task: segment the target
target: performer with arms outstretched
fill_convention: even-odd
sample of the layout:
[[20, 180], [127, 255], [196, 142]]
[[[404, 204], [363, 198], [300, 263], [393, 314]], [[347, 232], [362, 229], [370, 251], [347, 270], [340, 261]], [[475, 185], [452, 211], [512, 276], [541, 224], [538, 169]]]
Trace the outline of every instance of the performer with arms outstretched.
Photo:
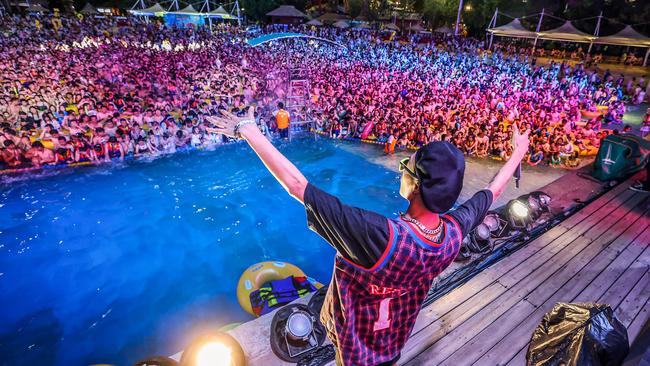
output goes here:
[[452, 263], [459, 251], [462, 239], [477, 225], [481, 223], [491, 204], [503, 191], [529, 147], [528, 131], [521, 135], [515, 125], [513, 155], [500, 170], [489, 186], [455, 209], [451, 210], [462, 189], [465, 164], [463, 154], [449, 142], [431, 142], [400, 162], [399, 168], [401, 172], [400, 195], [409, 201], [408, 211], [395, 218], [388, 218], [370, 211], [345, 205], [336, 198], [312, 185], [295, 166], [274, 147], [255, 125], [252, 106], [247, 117], [240, 118], [223, 111], [223, 117], [212, 117], [211, 121], [220, 127], [216, 130], [226, 135], [245, 139], [284, 188], [306, 207], [308, 227], [319, 234], [337, 250], [333, 275], [321, 313], [321, 319], [337, 351], [337, 365], [393, 365], [399, 360], [400, 353], [412, 330], [423, 301], [435, 277]]

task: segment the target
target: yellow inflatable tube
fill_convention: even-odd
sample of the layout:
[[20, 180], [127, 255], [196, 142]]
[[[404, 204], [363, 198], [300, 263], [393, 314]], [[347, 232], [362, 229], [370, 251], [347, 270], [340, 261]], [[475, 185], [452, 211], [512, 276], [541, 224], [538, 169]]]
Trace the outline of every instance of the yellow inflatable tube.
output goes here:
[[317, 288], [322, 288], [322, 284], [309, 277], [298, 267], [290, 263], [275, 261], [265, 261], [253, 265], [247, 268], [240, 277], [237, 287], [237, 296], [240, 306], [247, 312], [255, 316], [250, 301], [250, 294], [258, 289], [265, 283], [286, 278], [290, 276], [301, 277], [305, 277]]
[[54, 145], [52, 141], [48, 140], [39, 140], [35, 137], [31, 136], [33, 137], [30, 137], [30, 142], [40, 141], [42, 144], [44, 148], [52, 150], [54, 149]]

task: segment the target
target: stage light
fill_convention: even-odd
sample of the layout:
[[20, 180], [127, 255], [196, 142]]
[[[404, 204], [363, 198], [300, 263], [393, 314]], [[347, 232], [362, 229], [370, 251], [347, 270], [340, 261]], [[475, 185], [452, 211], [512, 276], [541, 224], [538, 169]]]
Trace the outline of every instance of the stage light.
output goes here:
[[507, 205], [506, 209], [508, 220], [512, 227], [517, 228], [524, 228], [533, 220], [530, 216], [530, 210], [527, 204], [519, 199], [515, 199], [510, 201]]
[[507, 206], [506, 211], [508, 220], [513, 228], [525, 228], [531, 223], [539, 219], [542, 214], [549, 211], [549, 206], [552, 198], [546, 193], [540, 191], [536, 191], [529, 194], [521, 196], [515, 200], [510, 201]]
[[490, 238], [491, 233], [490, 229], [485, 223], [481, 223], [476, 227], [475, 232], [477, 238], [483, 240], [489, 240]]
[[295, 339], [300, 340], [304, 340], [312, 333], [313, 329], [312, 319], [311, 316], [303, 311], [296, 311], [290, 315], [287, 321], [286, 326], [287, 335]]
[[197, 339], [190, 344], [183, 353], [180, 364], [180, 366], [245, 366], [246, 362], [243, 350], [239, 344], [233, 337], [226, 333], [220, 332], [203, 336]]
[[195, 365], [198, 366], [213, 366], [217, 365], [224, 366], [228, 366], [231, 364], [232, 354], [232, 350], [227, 346], [222, 343], [216, 342], [210, 342], [205, 344], [201, 347], [197, 353]]
[[489, 228], [490, 232], [494, 232], [500, 229], [501, 227], [501, 221], [497, 213], [493, 213], [486, 215], [486, 216], [483, 221], [483, 225], [484, 224]]
[[516, 200], [513, 200], [510, 206], [509, 212], [519, 218], [526, 218], [529, 214], [529, 210], [528, 206], [524, 203], [520, 201]]
[[318, 350], [318, 349], [325, 339], [325, 330], [318, 320], [317, 316], [310, 311], [309, 307], [303, 304], [290, 304], [283, 307], [276, 312], [271, 322], [270, 337], [271, 349], [277, 357], [285, 361], [295, 363], [309, 354]]

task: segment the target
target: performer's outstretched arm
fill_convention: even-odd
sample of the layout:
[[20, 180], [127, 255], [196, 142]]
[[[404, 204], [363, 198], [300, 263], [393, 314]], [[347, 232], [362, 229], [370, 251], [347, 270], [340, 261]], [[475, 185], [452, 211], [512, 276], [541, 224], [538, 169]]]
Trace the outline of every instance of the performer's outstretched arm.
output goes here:
[[512, 177], [519, 164], [527, 153], [529, 145], [529, 135], [530, 131], [527, 131], [523, 134], [520, 133], [516, 123], [512, 126], [514, 131], [513, 138], [514, 148], [512, 156], [510, 158], [506, 163], [499, 171], [487, 188], [493, 193], [493, 200], [496, 200], [502, 193]]
[[[260, 131], [254, 122], [254, 108], [250, 107], [247, 117], [240, 118], [235, 116], [230, 113], [222, 111], [223, 117], [209, 117], [210, 122], [211, 121], [220, 127], [214, 130], [231, 137], [242, 137], [246, 140], [269, 170], [280, 183], [289, 193], [292, 196], [302, 203], [304, 202], [304, 194], [308, 181], [295, 165], [282, 155], [264, 135]], [[239, 125], [238, 132], [234, 129]]]

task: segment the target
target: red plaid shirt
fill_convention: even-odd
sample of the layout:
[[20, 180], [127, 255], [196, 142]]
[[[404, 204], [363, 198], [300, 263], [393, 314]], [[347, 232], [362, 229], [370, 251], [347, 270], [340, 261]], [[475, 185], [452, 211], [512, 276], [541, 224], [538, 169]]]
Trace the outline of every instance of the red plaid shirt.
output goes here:
[[453, 262], [460, 248], [462, 237], [461, 229], [457, 222], [449, 215], [442, 215], [444, 237], [440, 243], [434, 243], [421, 236], [416, 229], [401, 219], [389, 219], [389, 242], [379, 261], [371, 269], [365, 269], [347, 260], [340, 255], [336, 256], [334, 274], [321, 313], [321, 319], [327, 329], [329, 337], [338, 349], [340, 359], [347, 365], [374, 365], [395, 360], [399, 355], [412, 330], [422, 304], [435, 277]]

